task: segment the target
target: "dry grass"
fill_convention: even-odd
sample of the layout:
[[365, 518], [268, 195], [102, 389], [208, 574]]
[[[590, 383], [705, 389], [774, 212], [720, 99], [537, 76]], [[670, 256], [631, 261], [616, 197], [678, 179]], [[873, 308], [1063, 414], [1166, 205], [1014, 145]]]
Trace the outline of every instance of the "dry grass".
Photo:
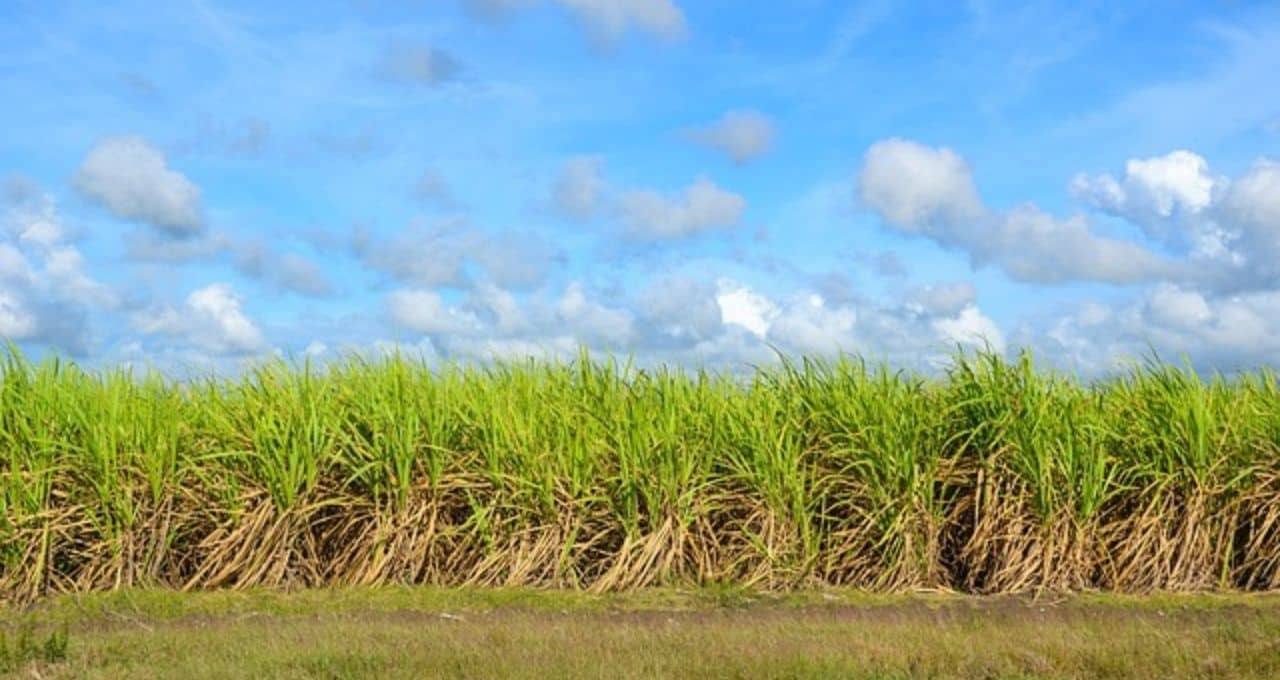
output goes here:
[[54, 359], [33, 367], [11, 351], [0, 375], [0, 597], [18, 603], [55, 593], [149, 586], [187, 589], [409, 584], [554, 587], [604, 592], [667, 584], [727, 583], [777, 590], [826, 585], [889, 591], [930, 587], [980, 593], [1038, 590], [1268, 590], [1280, 586], [1280, 390], [1271, 372], [1212, 380], [1157, 362], [1093, 385], [991, 356], [963, 356], [939, 379], [880, 370], [855, 360], [791, 363], [746, 377], [634, 369], [611, 362], [431, 368], [400, 356], [372, 363], [353, 358], [327, 367], [269, 363], [236, 380], [211, 378], [180, 383], [118, 371], [90, 373]]

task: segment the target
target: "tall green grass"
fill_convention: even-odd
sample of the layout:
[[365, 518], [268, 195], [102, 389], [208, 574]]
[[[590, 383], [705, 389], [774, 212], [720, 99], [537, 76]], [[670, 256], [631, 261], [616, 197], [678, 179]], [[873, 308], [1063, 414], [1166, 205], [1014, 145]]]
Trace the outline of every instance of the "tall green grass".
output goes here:
[[788, 360], [747, 377], [634, 366], [614, 360], [429, 366], [408, 357], [350, 358], [325, 366], [271, 362], [235, 377], [180, 382], [119, 370], [88, 372], [55, 357], [34, 365], [10, 348], [0, 373], [0, 594], [18, 601], [53, 592], [149, 585], [189, 588], [384, 583], [539, 585], [607, 590], [659, 584], [724, 582], [770, 588], [836, 584], [886, 590], [927, 587], [986, 592], [1038, 589], [1272, 589], [1280, 586], [1280, 389], [1272, 372], [1202, 378], [1188, 368], [1151, 361], [1106, 380], [1090, 383], [1035, 367], [1030, 356], [957, 355], [947, 372], [933, 378], [869, 365], [855, 358]]

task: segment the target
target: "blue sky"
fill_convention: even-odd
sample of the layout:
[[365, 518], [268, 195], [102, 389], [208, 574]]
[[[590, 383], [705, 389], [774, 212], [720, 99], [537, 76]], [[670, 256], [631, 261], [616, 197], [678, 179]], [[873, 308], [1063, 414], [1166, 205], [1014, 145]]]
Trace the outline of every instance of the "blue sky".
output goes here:
[[916, 368], [936, 365], [956, 344], [1032, 350], [1055, 365], [1096, 373], [1150, 349], [1225, 370], [1280, 362], [1280, 25], [1280, 9], [1267, 2], [743, 2], [739, 0], [354, 0], [305, 3], [203, 1], [94, 3], [10, 0], [0, 7], [0, 183], [0, 333], [35, 356], [54, 351], [87, 363], [232, 369], [274, 354], [325, 357], [402, 345], [434, 357], [468, 360], [527, 355], [571, 356], [580, 345], [687, 365], [742, 366], [774, 355], [852, 352]]

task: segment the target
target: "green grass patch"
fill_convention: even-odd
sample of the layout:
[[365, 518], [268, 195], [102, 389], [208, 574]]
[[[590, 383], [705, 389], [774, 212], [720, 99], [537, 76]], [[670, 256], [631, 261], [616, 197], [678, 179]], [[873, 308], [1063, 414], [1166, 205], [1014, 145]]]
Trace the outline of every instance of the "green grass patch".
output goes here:
[[10, 617], [27, 630], [65, 630], [57, 658], [31, 655], [11, 672], [36, 669], [40, 677], [375, 678], [455, 677], [722, 678], [762, 677], [943, 678], [1002, 677], [1017, 678], [1150, 677], [1267, 678], [1280, 674], [1280, 599], [1270, 596], [1207, 594], [1163, 595], [1156, 598], [1101, 596], [979, 596], [938, 593], [885, 594], [838, 590], [774, 593], [744, 590], [726, 602], [723, 591], [659, 590], [597, 595], [525, 589], [350, 588], [333, 590], [181, 593], [169, 591], [137, 591], [58, 596]]

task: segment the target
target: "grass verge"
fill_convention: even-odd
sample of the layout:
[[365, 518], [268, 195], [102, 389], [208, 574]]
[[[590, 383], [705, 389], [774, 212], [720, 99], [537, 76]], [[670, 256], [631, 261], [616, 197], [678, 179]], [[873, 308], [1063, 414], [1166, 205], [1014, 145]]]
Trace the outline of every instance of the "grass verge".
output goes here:
[[1124, 596], [1104, 594], [1061, 596], [974, 596], [938, 593], [889, 595], [840, 590], [771, 594], [736, 588], [689, 590], [659, 589], [607, 594], [521, 589], [382, 588], [182, 593], [141, 590], [59, 596], [31, 608], [0, 611], [13, 630], [23, 626], [38, 636], [64, 629], [70, 631], [62, 660], [33, 657], [16, 670], [25, 677], [226, 677], [340, 678], [391, 677], [707, 677], [1188, 677], [1259, 678], [1280, 676], [1280, 596], [1264, 594]]

